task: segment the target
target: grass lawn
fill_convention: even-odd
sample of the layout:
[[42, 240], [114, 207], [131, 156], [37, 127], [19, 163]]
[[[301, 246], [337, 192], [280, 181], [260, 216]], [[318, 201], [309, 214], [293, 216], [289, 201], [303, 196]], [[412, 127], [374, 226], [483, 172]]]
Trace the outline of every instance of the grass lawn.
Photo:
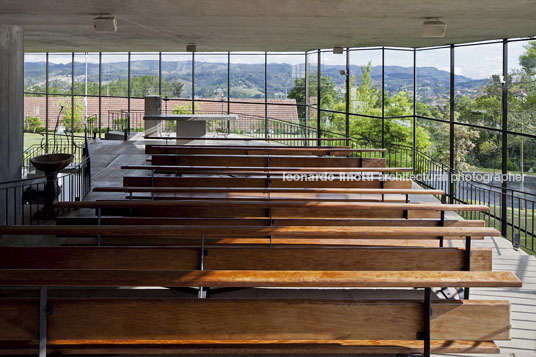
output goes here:
[[25, 132], [24, 135], [24, 150], [25, 150], [29, 147], [35, 144], [40, 144], [42, 139], [44, 136], [41, 135], [37, 133], [31, 133]]

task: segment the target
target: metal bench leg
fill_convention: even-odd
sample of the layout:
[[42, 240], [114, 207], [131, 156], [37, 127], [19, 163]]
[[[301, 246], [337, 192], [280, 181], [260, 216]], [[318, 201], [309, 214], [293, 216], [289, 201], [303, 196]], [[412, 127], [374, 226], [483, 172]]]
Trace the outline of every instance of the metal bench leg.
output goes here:
[[47, 351], [47, 319], [48, 311], [47, 292], [47, 288], [48, 287], [44, 286], [40, 288], [40, 293], [39, 316], [39, 357], [46, 357]]
[[431, 304], [431, 288], [425, 288], [424, 293], [424, 334], [423, 338], [424, 340], [423, 357], [430, 357], [431, 353], [431, 317], [432, 313]]

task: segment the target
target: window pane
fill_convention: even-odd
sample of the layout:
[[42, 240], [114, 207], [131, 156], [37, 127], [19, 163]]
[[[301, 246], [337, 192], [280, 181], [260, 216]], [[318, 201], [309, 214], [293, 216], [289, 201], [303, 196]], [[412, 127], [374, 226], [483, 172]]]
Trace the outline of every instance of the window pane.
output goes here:
[[27, 93], [45, 93], [46, 79], [46, 54], [42, 53], [26, 53], [24, 57], [24, 91]]
[[268, 54], [267, 74], [268, 80], [268, 108], [268, 117], [274, 119], [305, 125], [305, 53], [299, 53], [287, 54], [283, 53]]
[[416, 95], [417, 101], [416, 114], [424, 117], [449, 120], [450, 79], [450, 48], [416, 51]]
[[131, 53], [131, 97], [144, 97], [150, 95], [159, 95], [159, 53]]
[[87, 95], [98, 95], [99, 73], [99, 57], [98, 53], [75, 53], [74, 76], [75, 85], [74, 86], [74, 94], [82, 95], [86, 95], [86, 83], [87, 85]]
[[162, 96], [169, 98], [191, 98], [192, 82], [192, 57], [191, 53], [162, 53]]
[[385, 49], [385, 92], [386, 96], [385, 103], [385, 115], [389, 117], [404, 116], [413, 114], [413, 51], [395, 50]]
[[500, 173], [502, 164], [501, 157], [501, 151], [502, 141], [500, 132], [483, 129], [472, 128], [462, 125], [455, 125], [455, 168], [460, 171]]
[[536, 47], [536, 41], [521, 41], [508, 43], [509, 86], [508, 103], [508, 130], [519, 133], [535, 134], [536, 130], [536, 115], [534, 114], [536, 110], [536, 59], [532, 53]]
[[382, 64], [382, 50], [356, 50], [350, 51], [350, 113], [363, 114], [366, 116], [350, 115], [350, 136], [364, 140], [379, 147], [381, 146], [381, 117], [382, 113], [381, 106]]
[[219, 100], [226, 99], [227, 95], [227, 54], [223, 54], [195, 53], [195, 97], [198, 98], [212, 99]]
[[443, 163], [449, 166], [450, 160], [450, 124], [446, 123], [418, 118], [416, 121], [417, 123], [417, 128], [418, 148], [426, 154], [434, 159]]
[[102, 96], [111, 96], [128, 97], [128, 53], [102, 53]]
[[495, 128], [500, 128], [501, 124], [501, 112], [502, 90], [500, 74], [502, 74], [502, 43], [458, 47], [455, 48], [455, 92], [456, 97], [455, 108], [456, 112], [455, 119], [457, 121]]
[[45, 95], [39, 93], [45, 93], [46, 79], [46, 55], [43, 53], [26, 53], [24, 57], [24, 132], [24, 147], [25, 149], [33, 145], [40, 145], [43, 136], [38, 133], [45, 131], [46, 119], [46, 99]]
[[316, 107], [318, 106], [317, 101], [317, 85], [318, 63], [318, 51], [309, 51], [307, 54], [307, 59], [308, 84], [308, 91], [309, 103], [310, 107], [308, 110], [308, 115], [309, 119], [307, 125], [308, 126], [317, 129], [317, 112]]
[[72, 53], [49, 53], [49, 94], [71, 94], [72, 66], [71, 64], [72, 60]]
[[260, 54], [251, 54], [231, 53], [230, 59], [231, 63], [230, 68], [230, 97], [233, 99], [252, 98], [259, 99], [264, 99], [265, 95], [264, 89], [265, 85], [265, 58], [264, 53]]

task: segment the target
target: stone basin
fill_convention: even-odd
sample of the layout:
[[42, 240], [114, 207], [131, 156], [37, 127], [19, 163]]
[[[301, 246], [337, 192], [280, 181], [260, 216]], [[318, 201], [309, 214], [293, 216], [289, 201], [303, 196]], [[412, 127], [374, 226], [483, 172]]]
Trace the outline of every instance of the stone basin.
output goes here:
[[47, 175], [56, 172], [58, 172], [70, 164], [73, 160], [73, 155], [64, 153], [56, 153], [52, 154], [47, 154], [34, 157], [29, 160], [37, 170], [43, 171]]

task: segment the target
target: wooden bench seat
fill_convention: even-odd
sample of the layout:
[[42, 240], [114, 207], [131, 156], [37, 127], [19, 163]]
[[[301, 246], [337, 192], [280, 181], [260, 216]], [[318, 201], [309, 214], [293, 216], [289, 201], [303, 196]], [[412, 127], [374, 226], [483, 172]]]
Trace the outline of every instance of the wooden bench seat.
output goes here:
[[479, 239], [488, 236], [496, 237], [502, 234], [494, 228], [486, 227], [436, 227], [432, 230], [428, 227], [419, 227], [357, 226], [230, 226], [201, 225], [195, 226], [167, 225], [88, 225], [36, 226], [0, 226], [0, 235], [42, 235], [85, 236], [105, 235], [114, 236], [139, 236], [166, 237], [211, 238], [262, 237], [306, 239], [315, 238], [378, 239], [431, 239], [443, 237], [447, 239], [464, 239], [468, 237]]
[[440, 287], [522, 287], [521, 281], [511, 272], [475, 271], [307, 271], [261, 270], [150, 270], [134, 269], [130, 270], [90, 269], [0, 269], [0, 286], [81, 286], [116, 287], [120, 286], [167, 287], [198, 287], [202, 286], [218, 288], [233, 287], [295, 287], [340, 288], [344, 287], [359, 288], [369, 287], [378, 288], [417, 288]]
[[[442, 221], [438, 219], [325, 219], [272, 219], [224, 218], [220, 219], [214, 218], [181, 218], [139, 217], [101, 216], [100, 225], [177, 225], [206, 226], [210, 225], [223, 226], [319, 226], [327, 227], [332, 226], [368, 226], [372, 229], [379, 226], [433, 227], [444, 226], [473, 227], [485, 227], [485, 222], [481, 220], [466, 220], [446, 219]], [[207, 244], [230, 245], [266, 245], [333, 246], [429, 246], [438, 247], [437, 237], [432, 237], [428, 239], [350, 239], [336, 238], [322, 239], [312, 238], [306, 239], [276, 238], [256, 238], [206, 239]], [[131, 237], [103, 236], [100, 240], [101, 245], [182, 245], [180, 244], [199, 245], [199, 239], [144, 237]], [[57, 225], [97, 225], [99, 221], [96, 216], [66, 216], [57, 218]], [[98, 243], [92, 238], [84, 239], [75, 238], [66, 240], [63, 244], [72, 245], [94, 245]]]

